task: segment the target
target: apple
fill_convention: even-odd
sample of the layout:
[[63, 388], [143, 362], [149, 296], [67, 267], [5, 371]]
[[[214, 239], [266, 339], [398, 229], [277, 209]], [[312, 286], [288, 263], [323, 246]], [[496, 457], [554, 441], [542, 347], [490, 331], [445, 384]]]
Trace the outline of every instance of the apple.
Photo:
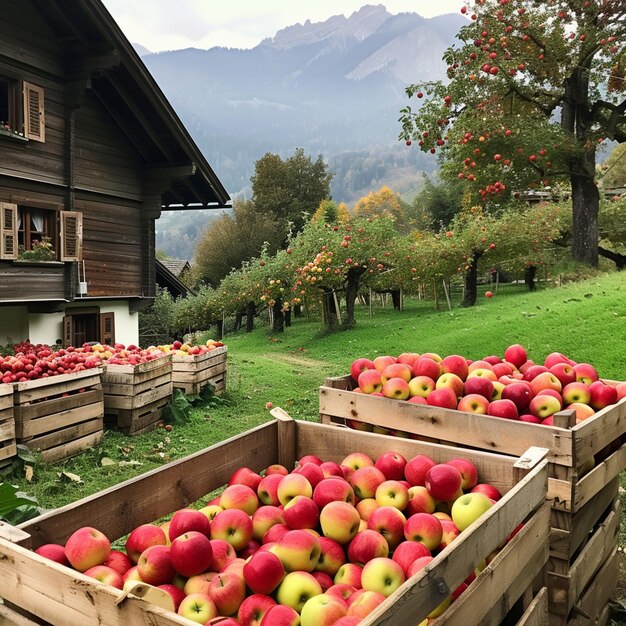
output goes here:
[[509, 400], [513, 402], [517, 408], [518, 413], [523, 413], [528, 407], [533, 397], [533, 394], [529, 384], [525, 382], [516, 382], [505, 386], [500, 397], [505, 400]]
[[328, 574], [330, 576], [335, 576], [340, 567], [346, 563], [346, 555], [342, 546], [336, 540], [323, 536], [319, 536], [320, 554], [319, 558], [315, 567], [315, 571]]
[[426, 455], [416, 455], [416, 456], [407, 461], [405, 468], [405, 477], [411, 486], [424, 486], [427, 472], [437, 463]]
[[335, 540], [340, 544], [347, 544], [357, 533], [359, 529], [360, 516], [355, 507], [346, 502], [338, 501], [333, 501], [324, 506], [320, 513], [320, 524], [323, 535]]
[[304, 530], [290, 530], [281, 537], [276, 543], [272, 550], [279, 558], [287, 572], [297, 571], [297, 570], [309, 572], [313, 571], [316, 565], [320, 555], [321, 549], [318, 537]]
[[142, 582], [137, 569], [137, 566], [133, 566], [122, 576], [122, 580], [124, 585], [123, 589], [126, 590], [127, 588], [127, 583], [131, 584], [135, 582], [135, 581]]
[[325, 461], [319, 466], [322, 472], [324, 479], [328, 478], [335, 477], [343, 478], [343, 473], [339, 464], [335, 462], [331, 461]]
[[356, 383], [358, 381], [358, 377], [360, 373], [366, 370], [375, 369], [375, 365], [370, 359], [364, 358], [359, 358], [352, 362], [350, 369], [350, 373], [352, 378]]
[[176, 511], [172, 517], [168, 532], [170, 541], [172, 541], [179, 536], [189, 531], [197, 531], [211, 538], [211, 524], [206, 516], [198, 510], [187, 508]]
[[468, 363], [464, 356], [457, 355], [448, 355], [442, 359], [440, 365], [444, 374], [447, 373], [453, 374], [460, 378], [463, 382], [466, 378], [468, 373]]
[[279, 473], [275, 473], [263, 477], [257, 488], [257, 495], [258, 499], [262, 504], [278, 506], [280, 503], [278, 496], [278, 485], [285, 476]]
[[[474, 393], [463, 396], [459, 401], [457, 408], [458, 410], [477, 414], [486, 414], [488, 409], [489, 401], [482, 395]], [[477, 378], [469, 380], [481, 380]], [[491, 381], [488, 381], [491, 385]]]
[[399, 400], [404, 400], [409, 399], [410, 393], [408, 382], [401, 378], [392, 378], [383, 383], [382, 390], [383, 397]]
[[386, 355], [374, 357], [373, 361], [375, 369], [382, 373], [383, 370], [389, 365], [396, 363], [396, 358], [392, 356]]
[[320, 584], [324, 593], [332, 586], [334, 585], [334, 581], [330, 575], [324, 572], [313, 570], [312, 574]]
[[522, 378], [518, 371], [512, 364], [505, 362], [493, 364], [493, 370], [497, 378], [499, 379], [503, 377], [511, 377], [514, 372]]
[[355, 497], [354, 490], [348, 482], [342, 479], [334, 478], [322, 479], [315, 488], [313, 494], [313, 501], [320, 510], [328, 503], [334, 501], [343, 501], [354, 505], [355, 501]]
[[385, 601], [386, 596], [377, 591], [361, 589], [351, 596], [348, 608], [347, 616], [359, 617], [359, 620], [366, 617], [378, 606]]
[[498, 501], [502, 496], [500, 492], [492, 485], [485, 483], [480, 483], [471, 489], [471, 493], [481, 493], [485, 495], [490, 499], [494, 501]]
[[300, 615], [294, 609], [289, 606], [279, 604], [270, 608], [261, 621], [260, 626], [300, 626]]
[[322, 594], [308, 599], [302, 608], [300, 616], [301, 622], [301, 626], [332, 626], [337, 620], [346, 615], [347, 611], [347, 606], [345, 602], [335, 597]]
[[506, 361], [512, 364], [517, 368], [521, 367], [527, 360], [527, 353], [525, 348], [519, 344], [514, 344], [508, 347], [507, 347], [504, 353], [504, 357]]
[[468, 527], [485, 512], [493, 506], [492, 500], [483, 493], [475, 492], [470, 492], [459, 497], [452, 506], [451, 513], [452, 519], [455, 525], [461, 532]]
[[576, 374], [573, 367], [567, 363], [561, 362], [556, 364], [549, 368], [549, 371], [558, 378], [564, 388], [568, 384], [576, 381]]
[[334, 577], [335, 584], [347, 584], [359, 589], [361, 588], [361, 579], [362, 567], [356, 564], [347, 562], [338, 569]]
[[405, 582], [406, 577], [400, 564], [387, 557], [378, 557], [371, 560], [364, 565], [361, 577], [362, 588], [366, 591], [375, 591], [387, 597], [389, 596]]
[[518, 408], [512, 400], [504, 399], [496, 400], [489, 403], [487, 414], [491, 416], [499, 417], [501, 418], [517, 420], [519, 416]]
[[236, 613], [246, 596], [245, 582], [242, 573], [228, 569], [223, 572], [218, 573], [211, 581], [209, 585], [208, 595], [213, 601], [220, 615], [228, 616]]
[[565, 363], [571, 366], [575, 365], [575, 362], [571, 361], [569, 358], [558, 352], [553, 352], [548, 355], [544, 361], [544, 366], [549, 368], [558, 363]]
[[492, 397], [494, 389], [493, 381], [487, 378], [477, 376], [465, 380], [464, 385], [464, 394], [466, 395], [477, 394], [483, 396], [488, 400]]
[[442, 534], [442, 525], [440, 520], [432, 515], [427, 513], [416, 513], [407, 519], [404, 529], [404, 535], [407, 540], [422, 543], [431, 551], [437, 548], [441, 542]]
[[350, 597], [357, 591], [357, 587], [343, 583], [335, 583], [324, 592], [328, 595], [333, 596], [348, 602]]
[[253, 539], [257, 541], [262, 541], [263, 536], [270, 528], [276, 524], [285, 524], [283, 510], [276, 506], [266, 505], [258, 508], [252, 517], [253, 529]]
[[582, 382], [588, 385], [600, 379], [595, 368], [587, 363], [578, 363], [573, 366], [577, 382]]
[[367, 523], [367, 528], [377, 531], [385, 538], [389, 546], [390, 550], [394, 550], [404, 538], [404, 528], [406, 521], [405, 515], [395, 507], [387, 506], [380, 506], [372, 512]]
[[[62, 545], [50, 543], [51, 544], [45, 544], [37, 548], [35, 551], [39, 555], [66, 566], [69, 566], [70, 564], [65, 554], [65, 549]], [[104, 563], [105, 565], [110, 558], [110, 557]]]
[[437, 389], [437, 388], [428, 395], [427, 400], [427, 404], [431, 406], [437, 406], [450, 409], [457, 409], [457, 397], [455, 391], [449, 387], [445, 386]]
[[376, 392], [381, 392], [383, 384], [380, 371], [376, 369], [370, 369], [362, 372], [358, 378], [358, 387], [362, 393], [370, 394]]
[[374, 461], [367, 454], [360, 452], [354, 452], [349, 454], [341, 461], [340, 465], [343, 471], [343, 466], [350, 468], [355, 471], [365, 466], [374, 466]]
[[562, 392], [562, 386], [560, 381], [555, 375], [548, 371], [549, 372], [542, 372], [530, 381], [531, 390], [534, 396], [536, 395], [541, 391], [545, 389], [553, 389], [558, 392]]
[[596, 410], [600, 410], [610, 405], [617, 403], [618, 399], [618, 392], [617, 388], [606, 384], [602, 381], [598, 380], [593, 382], [589, 385], [589, 389], [590, 399], [588, 403]]
[[170, 583], [174, 576], [175, 572], [171, 559], [171, 550], [170, 546], [154, 545], [147, 548], [141, 555], [137, 564], [137, 570], [142, 581], [154, 586], [163, 584]]
[[268, 595], [258, 593], [254, 593], [246, 598], [241, 604], [238, 611], [236, 623], [240, 626], [260, 626], [263, 618], [272, 607], [277, 606], [277, 603]]
[[425, 486], [433, 498], [440, 501], [448, 501], [453, 499], [458, 493], [461, 488], [462, 478], [460, 471], [452, 465], [446, 464], [437, 464], [428, 471], [425, 478]]
[[626, 382], [620, 382], [616, 385], [617, 397], [617, 401], [619, 401], [625, 397], [626, 397]]
[[374, 497], [379, 506], [393, 506], [400, 510], [404, 510], [408, 503], [409, 499], [408, 488], [401, 482], [397, 480], [386, 480], [377, 487]]
[[322, 594], [322, 587], [312, 574], [304, 571], [294, 571], [287, 574], [279, 586], [276, 592], [276, 599], [279, 604], [289, 606], [299, 613], [309, 598]]
[[275, 524], [265, 532], [262, 538], [262, 544], [264, 545], [274, 543], [287, 532], [289, 532], [289, 527], [285, 524]]
[[442, 373], [442, 369], [439, 363], [432, 359], [422, 356], [415, 360], [411, 368], [412, 376], [415, 377], [425, 376], [436, 381]]
[[325, 478], [321, 466], [321, 462], [319, 465], [309, 461], [296, 466], [292, 473], [305, 476], [313, 489], [314, 489], [319, 482]]
[[564, 387], [561, 393], [564, 403], [568, 404], [575, 403], [589, 404], [591, 397], [588, 385], [584, 382], [576, 381], [571, 383], [570, 383]]
[[210, 620], [218, 615], [217, 607], [208, 595], [200, 593], [194, 593], [185, 597], [179, 605], [177, 613], [182, 616], [196, 623], [205, 624]]
[[416, 559], [409, 567], [407, 574], [407, 578], [412, 576], [424, 569], [427, 565], [433, 561], [433, 556], [424, 556]]
[[189, 595], [193, 593], [199, 593], [208, 594], [208, 590], [210, 582], [217, 574], [214, 570], [209, 572], [205, 572], [188, 578], [183, 587], [183, 591], [185, 595]]
[[591, 416], [595, 414], [595, 412], [593, 408], [586, 404], [585, 404], [575, 402], [570, 404], [565, 407], [566, 410], [574, 410], [576, 414], [576, 423], [580, 423]]
[[476, 377], [486, 378], [492, 381], [497, 381], [497, 376], [493, 370], [493, 366], [485, 362], [485, 366], [472, 369], [470, 368], [466, 381]]
[[296, 496], [283, 507], [283, 514], [285, 523], [291, 530], [304, 529], [312, 529], [317, 526], [319, 519], [319, 509], [315, 502], [310, 498], [303, 496]]
[[490, 399], [491, 401], [498, 400], [502, 398], [502, 393], [505, 387], [505, 385], [499, 381], [492, 381], [493, 391], [492, 395]]
[[[205, 515], [210, 522], [211, 522], [217, 513], [223, 510], [223, 508], [217, 504], [210, 504], [198, 510]], [[169, 530], [169, 524], [168, 527]], [[166, 534], [167, 537], [167, 531]]]
[[356, 626], [362, 621], [361, 617], [355, 616], [349, 616], [347, 615], [334, 622], [333, 626]]
[[478, 481], [478, 471], [474, 464], [465, 458], [453, 458], [445, 463], [457, 468], [461, 474], [462, 478], [461, 488], [465, 491], [474, 487]]
[[393, 553], [392, 559], [401, 565], [408, 579], [408, 571], [412, 563], [417, 559], [424, 556], [431, 556], [431, 552], [423, 543], [412, 541], [405, 541], [400, 543]]
[[437, 379], [435, 387], [436, 387], [436, 390], [445, 387], [449, 387], [454, 393], [457, 398], [463, 395], [464, 385], [463, 380], [458, 376], [454, 374], [450, 373], [444, 373]]
[[452, 520], [442, 520], [440, 521], [442, 528], [442, 538], [440, 543], [438, 547], [438, 551], [445, 549], [460, 534], [460, 530], [456, 526]]
[[174, 611], [177, 611], [181, 603], [186, 596], [185, 592], [178, 587], [172, 584], [164, 584], [156, 587], [169, 594], [172, 600], [174, 607]]
[[239, 484], [244, 485], [256, 492], [258, 486], [262, 477], [256, 472], [247, 467], [240, 467], [232, 474], [228, 482], [228, 486]]
[[421, 375], [412, 378], [408, 383], [410, 396], [413, 398], [422, 398], [426, 399], [431, 392], [435, 389], [436, 385], [435, 380], [427, 376]]
[[221, 571], [229, 562], [233, 561], [236, 557], [235, 549], [233, 547], [229, 542], [223, 539], [215, 538], [217, 539], [211, 539], [212, 557], [211, 569], [214, 571]]
[[243, 549], [253, 538], [253, 523], [251, 517], [244, 512], [238, 509], [227, 509], [217, 514], [211, 524], [211, 537], [214, 539], [222, 539], [230, 543], [235, 551]]
[[102, 565], [109, 557], [111, 550], [111, 545], [109, 539], [100, 531], [92, 527], [85, 526], [76, 530], [68, 539], [65, 545], [65, 556], [73, 568], [81, 572], [83, 572], [97, 565]]
[[[288, 475], [289, 471], [284, 465], [278, 464], [272, 464], [265, 469], [265, 477], [273, 474]], [[258, 493], [258, 486], [257, 491]]]
[[223, 509], [238, 509], [243, 511], [252, 516], [259, 506], [259, 500], [257, 496], [257, 492], [247, 485], [241, 484], [228, 485], [221, 495], [219, 506]]
[[541, 393], [532, 399], [529, 406], [529, 410], [531, 414], [544, 419], [561, 410], [561, 401], [553, 396], [543, 393]]
[[313, 489], [311, 484], [307, 478], [302, 474], [296, 474], [292, 473], [283, 477], [278, 485], [277, 493], [279, 501], [283, 506], [296, 496], [301, 495], [311, 498], [312, 497]]
[[376, 491], [379, 485], [385, 481], [385, 474], [373, 465], [358, 468], [350, 478], [350, 483], [356, 496], [361, 499], [366, 498], [375, 497]]
[[383, 384], [383, 389], [386, 382], [394, 378], [400, 378], [407, 383], [412, 379], [411, 367], [406, 364], [396, 362], [387, 366], [381, 373], [381, 381]]
[[378, 531], [367, 528], [358, 533], [349, 543], [347, 552], [349, 561], [359, 565], [363, 565], [374, 558], [379, 557], [387, 557], [389, 554], [389, 545], [383, 536]]
[[540, 374], [543, 373], [551, 373], [547, 366], [539, 365], [533, 365], [525, 370], [523, 374], [523, 380], [530, 382]]
[[122, 575], [112, 568], [105, 565], [96, 565], [84, 571], [85, 575], [95, 579], [105, 584], [121, 590], [123, 587], [123, 582]]
[[375, 463], [375, 467], [381, 471], [387, 480], [400, 480], [404, 478], [404, 471], [407, 461], [401, 454], [393, 451], [388, 451], [378, 457]]
[[180, 574], [187, 577], [193, 576], [199, 574], [208, 569], [213, 560], [212, 549], [210, 539], [205, 535], [196, 531], [190, 531], [174, 539], [170, 547], [171, 553], [171, 562], [175, 570]]
[[409, 487], [408, 491], [409, 499], [405, 511], [408, 516], [421, 512], [428, 513], [434, 513], [436, 508], [436, 502], [425, 487], [420, 485]]

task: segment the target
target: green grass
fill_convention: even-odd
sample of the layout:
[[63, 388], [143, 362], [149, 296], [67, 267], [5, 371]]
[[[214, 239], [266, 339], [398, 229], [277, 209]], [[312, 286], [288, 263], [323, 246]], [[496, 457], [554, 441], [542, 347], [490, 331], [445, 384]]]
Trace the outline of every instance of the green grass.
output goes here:
[[[626, 274], [613, 273], [557, 288], [545, 288], [529, 294], [523, 286], [502, 286], [491, 301], [481, 296], [477, 305], [471, 308], [435, 311], [433, 303], [406, 299], [404, 312], [376, 306], [370, 319], [367, 306], [357, 310], [357, 327], [349, 331], [323, 333], [318, 322], [299, 318], [279, 336], [270, 335], [266, 327], [259, 326], [253, 333], [232, 333], [225, 338], [229, 348], [228, 391], [224, 400], [214, 405], [195, 408], [189, 422], [175, 425], [170, 433], [162, 429], [131, 438], [107, 430], [102, 446], [60, 464], [36, 467], [31, 481], [27, 481], [22, 472], [12, 475], [9, 480], [36, 497], [44, 508], [55, 508], [246, 430], [269, 419], [266, 402], [284, 407], [294, 418], [316, 420], [318, 411], [318, 388], [327, 376], [347, 374], [351, 361], [360, 356], [373, 357], [384, 354], [397, 354], [403, 351], [457, 353], [475, 359], [491, 354], [502, 354], [508, 344], [520, 343], [526, 346], [530, 357], [537, 361], [553, 351], [560, 351], [579, 361], [592, 362], [604, 378], [626, 379]], [[79, 475], [80, 482], [69, 480], [61, 472]]]

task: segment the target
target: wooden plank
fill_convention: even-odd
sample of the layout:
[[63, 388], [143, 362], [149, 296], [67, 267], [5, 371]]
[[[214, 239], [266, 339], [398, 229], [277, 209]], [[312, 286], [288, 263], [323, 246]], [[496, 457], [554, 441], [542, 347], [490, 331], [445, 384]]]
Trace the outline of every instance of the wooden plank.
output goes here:
[[27, 607], [29, 611], [52, 624], [63, 625], [87, 625], [104, 624], [114, 626], [189, 626], [187, 619], [128, 595], [119, 605], [115, 602], [123, 596], [123, 592], [108, 585], [103, 584], [78, 572], [54, 562], [0, 538], [0, 577], [3, 581], [3, 597], [16, 605]]
[[37, 622], [35, 622], [24, 616], [18, 613], [4, 604], [0, 604], [0, 623], [6, 626], [38, 626]]
[[103, 430], [99, 431], [81, 438], [69, 441], [56, 447], [41, 452], [41, 461], [45, 463], [52, 463], [69, 458], [101, 443], [103, 436]]
[[127, 410], [140, 408], [162, 398], [171, 396], [173, 391], [173, 387], [169, 377], [167, 382], [156, 388], [145, 391], [135, 395], [130, 396], [104, 395], [105, 413], [111, 410], [122, 409]]
[[29, 448], [34, 449], [47, 450], [63, 444], [68, 444], [89, 434], [96, 433], [102, 433], [103, 429], [103, 422], [102, 413], [100, 415], [86, 421], [69, 426], [64, 427], [60, 430], [54, 431], [32, 439], [27, 442]]
[[107, 364], [104, 379], [106, 380], [109, 375], [114, 374], [130, 374], [134, 375], [152, 371], [171, 361], [171, 355], [164, 355], [161, 357], [133, 365], [127, 364]]
[[[550, 508], [548, 503], [544, 503], [519, 532], [495, 557], [443, 616], [435, 621], [433, 626], [465, 626], [469, 623], [478, 624], [482, 626], [499, 626], [511, 608], [532, 584], [534, 579], [545, 567], [548, 555], [548, 546], [546, 533], [549, 523]], [[520, 563], [525, 563], [526, 567], [520, 567]]]
[[98, 388], [87, 388], [83, 393], [75, 393], [69, 396], [55, 397], [51, 399], [38, 402], [31, 404], [22, 405], [15, 408], [15, 413], [17, 421], [21, 424], [67, 410], [78, 408], [97, 402], [102, 402], [103, 396], [102, 390]]
[[598, 528], [571, 567], [568, 575], [565, 575], [549, 572], [547, 578], [550, 597], [550, 611], [558, 615], [567, 616], [596, 572], [609, 556], [616, 545], [619, 528], [620, 506], [617, 500], [614, 507]]
[[617, 547], [615, 547], [609, 558], [598, 573], [593, 579], [591, 584], [583, 594], [579, 601], [575, 606], [574, 617], [568, 621], [567, 626], [587, 626], [590, 619], [593, 623], [600, 618], [603, 612], [607, 607], [608, 602], [615, 589], [619, 575], [618, 558]]
[[550, 450], [548, 461], [565, 465], [573, 465], [572, 436], [569, 430], [530, 424], [436, 407], [420, 405], [334, 389], [322, 386], [320, 390], [320, 414], [352, 420], [358, 420], [388, 428], [410, 432], [446, 441], [461, 443], [465, 446], [519, 456], [532, 446], [544, 447]]
[[[76, 372], [43, 378], [35, 380], [17, 383], [13, 383], [15, 392], [21, 397], [28, 398], [26, 392], [41, 388], [60, 386], [64, 383], [91, 377], [95, 380], [89, 382], [83, 381], [85, 385], [93, 384], [97, 384], [101, 381], [95, 379], [100, 377], [105, 368], [101, 367], [96, 367]], [[63, 388], [62, 393], [69, 389]]]
[[17, 446], [15, 440], [14, 442], [4, 446], [4, 447], [0, 448], [0, 461], [3, 466], [7, 465], [13, 457], [17, 456]]
[[80, 423], [94, 418], [98, 418], [102, 419], [104, 408], [102, 400], [87, 405], [62, 411], [33, 420], [28, 420], [18, 425], [18, 441], [29, 442], [32, 438], [42, 434], [49, 433], [65, 427]]
[[13, 418], [9, 419], [6, 419], [0, 422], [0, 443], [14, 441], [15, 439], [15, 422]]
[[532, 602], [524, 613], [522, 617], [515, 626], [548, 626], [549, 622], [548, 603], [548, 593], [546, 587], [542, 587], [535, 597]]
[[170, 381], [172, 376], [172, 371], [170, 366], [166, 365], [153, 371], [154, 376], [148, 377], [141, 380], [137, 379], [130, 380], [127, 382], [110, 382], [109, 379], [103, 380], [103, 390], [106, 395], [119, 395], [126, 396], [135, 394], [155, 387]]
[[244, 465], [258, 472], [277, 461], [277, 424], [273, 421], [191, 455], [92, 495], [26, 522], [18, 527], [30, 534], [33, 547], [48, 543], [64, 543], [79, 525], [87, 525], [102, 529], [112, 540], [123, 536], [141, 524], [150, 522], [200, 499], [210, 492], [225, 484], [236, 469]]

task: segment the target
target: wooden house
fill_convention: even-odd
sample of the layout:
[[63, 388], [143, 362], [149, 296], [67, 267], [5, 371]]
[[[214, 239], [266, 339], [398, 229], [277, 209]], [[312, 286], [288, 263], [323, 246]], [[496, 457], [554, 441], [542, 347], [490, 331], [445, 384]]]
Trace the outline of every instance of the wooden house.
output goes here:
[[78, 344], [88, 341], [136, 343], [138, 339], [138, 311], [151, 302], [155, 294], [155, 223], [162, 210], [223, 207], [229, 202], [229, 196], [128, 40], [99, 0], [0, 0], [0, 343], [29, 339], [34, 342]]

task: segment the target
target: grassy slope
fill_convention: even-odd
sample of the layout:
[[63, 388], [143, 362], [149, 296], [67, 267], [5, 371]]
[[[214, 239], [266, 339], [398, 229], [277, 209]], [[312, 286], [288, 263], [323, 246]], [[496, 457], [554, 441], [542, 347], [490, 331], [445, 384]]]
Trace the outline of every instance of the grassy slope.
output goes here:
[[[240, 333], [227, 336], [229, 355], [228, 391], [226, 401], [216, 406], [197, 409], [189, 423], [174, 426], [171, 433], [159, 430], [133, 439], [108, 431], [103, 446], [54, 467], [37, 467], [31, 484], [16, 475], [10, 480], [38, 498], [43, 507], [56, 507], [243, 431], [268, 419], [265, 402], [284, 407], [295, 418], [316, 420], [318, 407], [318, 388], [326, 376], [346, 374], [353, 358], [411, 351], [446, 354], [459, 353], [474, 359], [491, 354], [501, 354], [510, 343], [521, 343], [527, 347], [530, 357], [540, 361], [551, 351], [561, 351], [575, 359], [595, 364], [604, 378], [626, 379], [626, 275], [610, 274], [568, 286], [528, 293], [521, 287], [502, 289], [491, 301], [482, 297], [474, 308], [435, 312], [431, 302], [408, 301], [403, 313], [377, 307], [371, 319], [366, 308], [360, 311], [356, 329], [327, 335], [320, 331], [319, 324], [299, 319], [279, 337], [269, 335], [265, 326], [250, 334]], [[79, 474], [82, 484], [59, 479], [60, 471]], [[116, 464], [103, 466], [102, 457], [111, 458]], [[140, 465], [117, 465], [119, 461], [133, 461]]]

